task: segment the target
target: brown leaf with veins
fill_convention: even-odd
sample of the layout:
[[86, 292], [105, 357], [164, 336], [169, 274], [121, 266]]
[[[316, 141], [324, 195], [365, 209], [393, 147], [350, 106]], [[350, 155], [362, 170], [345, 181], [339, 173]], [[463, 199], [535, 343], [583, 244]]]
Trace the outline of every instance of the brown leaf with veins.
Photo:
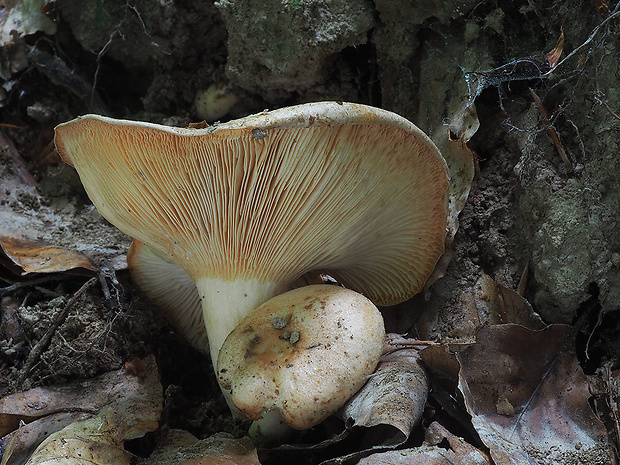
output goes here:
[[459, 375], [459, 387], [464, 397], [466, 407], [472, 418], [473, 425], [482, 440], [489, 448], [493, 459], [497, 465], [512, 464], [609, 463], [610, 451], [604, 426], [591, 410], [588, 401], [590, 395], [587, 378], [582, 371], [575, 356], [572, 328], [564, 325], [553, 325], [537, 332], [518, 325], [507, 325], [484, 326], [476, 335], [477, 342], [457, 355], [461, 368]]
[[0, 236], [0, 251], [6, 256], [7, 262], [5, 262], [8, 268], [17, 267], [18, 273], [24, 275], [32, 273], [48, 273], [61, 272], [78, 268], [94, 271], [95, 267], [92, 261], [82, 254], [76, 251], [48, 245], [33, 241], [20, 237], [14, 237]]
[[539, 315], [535, 313], [532, 307], [527, 300], [514, 291], [500, 284], [487, 275], [483, 272], [473, 288], [473, 301], [479, 316], [479, 325], [490, 324], [514, 323], [519, 324], [534, 330], [542, 329], [546, 326]]
[[[153, 355], [142, 360], [136, 359], [119, 370], [107, 373], [96, 378], [63, 386], [41, 387], [18, 393], [0, 399], [0, 433], [5, 436], [0, 439], [0, 451], [8, 449], [12, 445], [11, 453], [2, 459], [4, 465], [23, 463], [32, 454], [27, 463], [40, 465], [50, 463], [76, 464], [89, 463], [104, 465], [125, 464], [130, 462], [132, 456], [123, 449], [124, 440], [134, 439], [156, 429], [163, 406], [163, 395], [157, 367]], [[16, 429], [21, 421], [23, 426]]]
[[362, 388], [343, 408], [341, 414], [345, 422], [353, 422], [354, 426], [370, 428], [381, 425], [390, 427], [391, 437], [385, 441], [382, 445], [400, 444], [406, 440], [413, 428], [419, 424], [428, 395], [429, 387], [429, 381], [421, 362], [416, 346], [397, 349], [393, 352], [382, 355], [376, 371]]
[[0, 132], [0, 145], [3, 149], [4, 162], [0, 164], [0, 264], [18, 275], [27, 275], [35, 273], [53, 273], [70, 271], [82, 274], [97, 271], [102, 264], [115, 270], [126, 269], [126, 250], [130, 242], [129, 238], [103, 220], [94, 208], [77, 204], [75, 199], [68, 197], [61, 202], [52, 199], [40, 191], [36, 181], [12, 141]]

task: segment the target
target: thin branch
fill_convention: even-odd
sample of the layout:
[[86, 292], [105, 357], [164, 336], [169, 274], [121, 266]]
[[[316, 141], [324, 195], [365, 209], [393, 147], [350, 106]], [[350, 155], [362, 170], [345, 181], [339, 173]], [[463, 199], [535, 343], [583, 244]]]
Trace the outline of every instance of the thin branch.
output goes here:
[[[45, 275], [38, 278], [28, 280], [24, 281], [15, 282], [8, 286], [4, 287], [0, 287], [0, 295], [6, 294], [17, 290], [22, 288], [26, 288], [35, 286], [53, 281], [58, 281], [68, 279], [68, 276], [64, 275]], [[9, 280], [1, 279], [7, 282], [12, 282]]]
[[568, 172], [573, 172], [573, 165], [569, 159], [556, 131], [551, 122], [549, 113], [536, 93], [530, 88], [530, 92], [542, 116], [544, 124], [547, 128], [549, 135], [553, 142], [562, 160], [566, 166]]
[[554, 71], [571, 58], [592, 41], [598, 33], [601, 28], [608, 23], [613, 19], [620, 16], [620, 12], [617, 6], [614, 13], [610, 15], [593, 29], [589, 37], [582, 44], [577, 47], [563, 59], [557, 63], [557, 65], [542, 75], [544, 77], [548, 77], [552, 75]]

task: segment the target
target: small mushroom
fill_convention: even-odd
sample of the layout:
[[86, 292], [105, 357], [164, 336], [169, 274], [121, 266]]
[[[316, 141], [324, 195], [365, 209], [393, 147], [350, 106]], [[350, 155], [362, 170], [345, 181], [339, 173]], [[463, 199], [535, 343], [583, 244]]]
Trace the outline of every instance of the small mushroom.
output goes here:
[[214, 83], [205, 90], [199, 90], [196, 95], [194, 102], [195, 111], [198, 117], [209, 122], [215, 121], [229, 113], [229, 112], [238, 101], [239, 99], [225, 83]]
[[[56, 127], [55, 144], [63, 160], [76, 168], [91, 200], [108, 221], [151, 249], [151, 260], [167, 268], [173, 263], [191, 278], [198, 296], [214, 365], [224, 339], [247, 314], [264, 302], [287, 289], [288, 284], [311, 270], [325, 271], [347, 287], [362, 293], [379, 305], [392, 305], [410, 298], [422, 288], [444, 248], [447, 207], [447, 178], [445, 162], [432, 142], [416, 126], [392, 112], [357, 104], [333, 102], [318, 102], [266, 112], [203, 129], [187, 129], [87, 115]], [[134, 252], [134, 276], [147, 272], [150, 265], [144, 265]], [[197, 321], [195, 307], [170, 319]], [[180, 324], [190, 334], [196, 323]], [[170, 294], [176, 292], [163, 281], [162, 285]], [[145, 275], [140, 286], [150, 279]]]
[[335, 412], [354, 394], [359, 390], [374, 371], [380, 358], [385, 337], [383, 319], [378, 309], [369, 299], [353, 291], [332, 285], [311, 285], [287, 292], [270, 299], [252, 312], [229, 334], [222, 347], [218, 358], [217, 373], [221, 386], [229, 392], [233, 403], [244, 415], [253, 420], [263, 418], [261, 436], [270, 438], [273, 430], [280, 430], [279, 419], [295, 429], [306, 429], [316, 425]]

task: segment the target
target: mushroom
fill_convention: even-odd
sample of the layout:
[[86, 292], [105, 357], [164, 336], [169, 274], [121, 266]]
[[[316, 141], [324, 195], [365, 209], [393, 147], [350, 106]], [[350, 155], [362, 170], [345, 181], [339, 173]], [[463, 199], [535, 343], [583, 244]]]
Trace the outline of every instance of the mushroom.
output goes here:
[[217, 373], [221, 386], [229, 392], [233, 403], [249, 419], [262, 421], [256, 424], [261, 430], [254, 435], [263, 438], [271, 438], [283, 429], [282, 422], [297, 430], [313, 427], [338, 410], [354, 394], [358, 391], [374, 371], [381, 355], [385, 337], [383, 319], [377, 307], [367, 298], [353, 291], [332, 285], [312, 285], [299, 288], [273, 297], [249, 314], [227, 337], [219, 353]]
[[220, 82], [211, 85], [205, 90], [199, 90], [196, 95], [194, 102], [194, 108], [198, 117], [206, 121], [213, 122], [228, 114], [230, 111], [239, 100], [238, 96], [232, 92], [228, 85]]
[[[258, 306], [286, 289], [287, 285], [310, 270], [321, 270], [380, 305], [391, 305], [406, 300], [421, 290], [444, 248], [448, 184], [445, 162], [435, 145], [415, 125], [393, 113], [364, 105], [334, 102], [319, 102], [265, 112], [203, 129], [187, 129], [87, 115], [55, 127], [55, 145], [63, 160], [76, 168], [87, 193], [102, 215], [119, 229], [151, 248], [157, 262], [177, 265], [191, 278], [198, 293], [214, 366], [223, 341], [242, 319]], [[187, 315], [195, 320], [194, 310]]]
[[132, 279], [147, 297], [167, 319], [172, 326], [195, 348], [202, 352], [208, 353], [209, 343], [202, 313], [202, 308], [199, 295], [193, 280], [185, 270], [175, 263], [160, 256], [153, 248], [135, 239], [127, 252], [127, 261]]

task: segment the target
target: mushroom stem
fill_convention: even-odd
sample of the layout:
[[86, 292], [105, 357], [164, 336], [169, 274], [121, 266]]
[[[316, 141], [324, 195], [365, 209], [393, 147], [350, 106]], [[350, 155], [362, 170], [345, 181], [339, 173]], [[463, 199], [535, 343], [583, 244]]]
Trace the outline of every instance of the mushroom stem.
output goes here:
[[248, 433], [253, 442], [258, 446], [269, 447], [285, 442], [294, 436], [295, 430], [287, 424], [279, 410], [275, 408], [263, 413], [261, 418], [252, 422]]
[[196, 280], [196, 286], [201, 300], [204, 320], [207, 331], [210, 352], [214, 370], [216, 370], [219, 351], [225, 339], [238, 324], [256, 308], [271, 298], [285, 291], [287, 286], [276, 283], [259, 281], [255, 279], [246, 280], [241, 278], [234, 280], [227, 280], [216, 278], [203, 278]]

